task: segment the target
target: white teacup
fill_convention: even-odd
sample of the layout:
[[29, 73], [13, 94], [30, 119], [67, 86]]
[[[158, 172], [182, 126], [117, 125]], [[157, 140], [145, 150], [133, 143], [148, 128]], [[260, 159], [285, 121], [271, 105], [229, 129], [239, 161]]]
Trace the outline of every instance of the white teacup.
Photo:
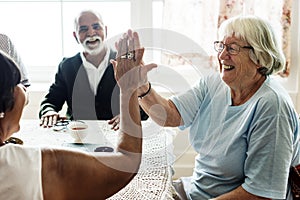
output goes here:
[[76, 140], [73, 142], [78, 143], [82, 143], [82, 140], [86, 137], [88, 132], [87, 131], [88, 125], [82, 121], [71, 121], [67, 126], [67, 127], [69, 134]]

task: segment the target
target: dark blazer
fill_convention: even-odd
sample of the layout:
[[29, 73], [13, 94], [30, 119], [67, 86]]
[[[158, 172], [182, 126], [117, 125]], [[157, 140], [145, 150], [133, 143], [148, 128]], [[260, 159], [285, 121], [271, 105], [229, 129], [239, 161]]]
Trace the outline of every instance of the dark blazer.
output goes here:
[[[119, 88], [115, 79], [113, 67], [110, 62], [98, 86], [96, 97], [90, 88], [87, 73], [82, 64], [82, 60], [79, 53], [74, 56], [69, 58], [64, 58], [59, 65], [58, 70], [55, 76], [55, 82], [51, 85], [48, 93], [42, 102], [41, 101], [39, 116], [40, 117], [49, 110], [60, 111], [65, 102], [67, 103], [67, 110], [66, 117], [73, 120], [83, 119], [88, 120], [108, 120], [119, 114], [120, 109], [119, 94]], [[148, 117], [146, 113], [141, 108], [141, 119], [145, 121]], [[114, 59], [117, 53], [111, 50], [110, 53], [109, 59]]]

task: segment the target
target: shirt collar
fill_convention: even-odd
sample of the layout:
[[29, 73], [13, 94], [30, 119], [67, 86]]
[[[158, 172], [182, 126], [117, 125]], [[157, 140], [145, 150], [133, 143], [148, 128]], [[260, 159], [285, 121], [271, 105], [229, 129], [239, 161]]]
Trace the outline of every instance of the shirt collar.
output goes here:
[[106, 47], [105, 46], [106, 51], [105, 55], [103, 59], [100, 63], [97, 69], [93, 64], [86, 60], [86, 58], [83, 53], [84, 52], [80, 52], [80, 56], [82, 60], [82, 63], [85, 69], [92, 69], [96, 70], [96, 69], [100, 70], [102, 68], [106, 68], [108, 65], [108, 61], [110, 53], [110, 48]]

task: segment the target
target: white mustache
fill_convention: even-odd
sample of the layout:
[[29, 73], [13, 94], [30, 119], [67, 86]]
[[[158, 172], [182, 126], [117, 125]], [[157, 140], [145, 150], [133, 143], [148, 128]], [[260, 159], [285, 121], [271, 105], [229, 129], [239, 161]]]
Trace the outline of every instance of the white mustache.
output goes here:
[[83, 42], [84, 45], [87, 45], [87, 42], [91, 42], [94, 41], [99, 40], [101, 44], [103, 42], [101, 37], [99, 36], [93, 36], [91, 37], [86, 38]]

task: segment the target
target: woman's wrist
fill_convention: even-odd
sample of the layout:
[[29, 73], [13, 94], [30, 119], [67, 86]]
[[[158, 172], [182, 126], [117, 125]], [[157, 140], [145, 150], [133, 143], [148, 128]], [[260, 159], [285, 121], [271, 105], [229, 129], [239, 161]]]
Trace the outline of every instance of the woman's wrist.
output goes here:
[[139, 99], [141, 99], [145, 97], [150, 93], [151, 89], [151, 84], [149, 81], [148, 84], [146, 85], [148, 85], [147, 89], [143, 89], [146, 88], [147, 87], [141, 86], [144, 87], [145, 88], [141, 88], [139, 89], [143, 91], [141, 92], [140, 93], [138, 96]]

